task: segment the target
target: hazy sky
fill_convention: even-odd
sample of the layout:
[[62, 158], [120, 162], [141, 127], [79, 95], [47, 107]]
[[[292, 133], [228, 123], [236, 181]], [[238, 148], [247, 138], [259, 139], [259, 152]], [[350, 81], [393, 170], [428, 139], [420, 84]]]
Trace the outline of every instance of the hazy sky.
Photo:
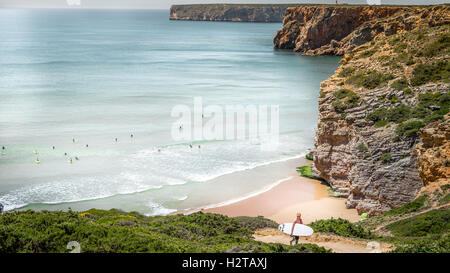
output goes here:
[[[79, 8], [141, 8], [168, 9], [173, 4], [211, 3], [319, 3], [323, 4], [336, 2], [334, 0], [0, 0], [0, 8], [12, 7], [19, 8], [27, 7], [34, 8], [70, 8], [74, 7]], [[430, 4], [449, 3], [450, 0], [381, 0], [381, 4]], [[367, 2], [364, 0], [339, 0], [340, 3], [357, 4], [362, 4]], [[80, 1], [80, 5], [69, 5]]]

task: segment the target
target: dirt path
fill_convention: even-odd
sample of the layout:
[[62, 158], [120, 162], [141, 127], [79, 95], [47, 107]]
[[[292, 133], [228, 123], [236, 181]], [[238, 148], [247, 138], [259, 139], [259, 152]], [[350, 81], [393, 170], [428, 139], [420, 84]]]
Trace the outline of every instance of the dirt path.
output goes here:
[[[367, 241], [368, 240], [353, 239], [330, 234], [316, 233], [311, 236], [304, 238], [300, 238], [299, 243], [313, 243], [331, 250], [336, 253], [373, 253], [386, 252], [394, 248], [391, 245], [383, 243]], [[268, 243], [277, 243], [288, 244], [291, 239], [289, 235], [283, 233], [276, 229], [260, 229], [262, 230], [257, 230], [253, 236], [255, 240]]]

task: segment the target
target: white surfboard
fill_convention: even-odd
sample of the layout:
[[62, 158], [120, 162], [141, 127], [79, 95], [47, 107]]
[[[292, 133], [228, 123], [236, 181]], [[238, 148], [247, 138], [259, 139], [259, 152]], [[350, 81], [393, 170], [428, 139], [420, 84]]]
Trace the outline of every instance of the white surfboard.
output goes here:
[[[294, 227], [294, 230], [292, 234], [296, 236], [310, 236], [314, 233], [313, 229], [308, 226], [301, 224], [296, 223]], [[288, 234], [289, 235], [291, 234], [292, 228], [293, 223], [287, 223], [279, 225], [278, 229], [284, 233]]]

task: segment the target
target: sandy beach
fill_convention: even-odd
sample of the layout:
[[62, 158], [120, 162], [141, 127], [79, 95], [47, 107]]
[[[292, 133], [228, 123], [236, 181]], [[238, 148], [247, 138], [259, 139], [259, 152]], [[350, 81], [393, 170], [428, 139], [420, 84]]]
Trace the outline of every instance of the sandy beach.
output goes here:
[[305, 178], [298, 176], [294, 177], [281, 183], [267, 191], [252, 197], [230, 204], [207, 209], [202, 212], [216, 213], [226, 215], [231, 217], [242, 216], [263, 216], [279, 223], [290, 222], [294, 220], [297, 212], [301, 212], [303, 220], [305, 224], [312, 222], [319, 219], [340, 218], [346, 219], [350, 221], [357, 221], [359, 217], [355, 209], [345, 209], [345, 198], [339, 198], [329, 197], [328, 192], [328, 187], [319, 181]]

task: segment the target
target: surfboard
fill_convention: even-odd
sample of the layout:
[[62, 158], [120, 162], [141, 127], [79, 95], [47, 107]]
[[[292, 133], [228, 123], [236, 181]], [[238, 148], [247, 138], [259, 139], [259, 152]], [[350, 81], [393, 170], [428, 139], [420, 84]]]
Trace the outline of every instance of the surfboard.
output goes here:
[[[301, 224], [297, 224], [299, 223], [295, 224], [293, 233], [292, 234], [296, 236], [310, 236], [314, 233], [313, 229], [308, 226]], [[280, 225], [279, 225], [278, 229], [284, 233], [291, 235], [292, 227], [293, 223], [285, 223]]]

